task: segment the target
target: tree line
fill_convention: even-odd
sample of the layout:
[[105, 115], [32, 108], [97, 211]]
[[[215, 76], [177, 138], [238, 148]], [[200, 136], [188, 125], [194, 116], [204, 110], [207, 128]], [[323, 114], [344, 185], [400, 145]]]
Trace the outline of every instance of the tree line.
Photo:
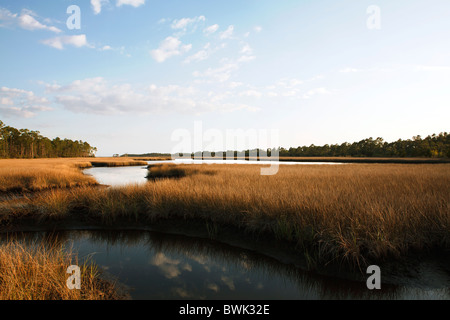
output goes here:
[[[450, 158], [450, 134], [446, 132], [438, 134], [433, 134], [423, 138], [419, 135], [415, 136], [411, 139], [402, 140], [402, 139], [392, 142], [386, 142], [382, 137], [364, 139], [358, 142], [337, 144], [318, 146], [314, 145], [285, 148], [281, 147], [264, 150], [260, 149], [256, 149], [237, 151], [204, 152], [200, 151], [191, 154], [191, 157], [196, 157], [200, 158], [210, 154], [211, 156], [227, 158], [227, 156], [241, 157], [245, 155], [245, 157], [254, 156], [270, 156], [277, 150], [280, 157], [382, 157], [395, 158], [417, 157], [440, 158]], [[177, 157], [182, 156], [182, 153], [173, 155]]]
[[400, 139], [394, 142], [386, 142], [382, 137], [364, 139], [358, 142], [337, 144], [318, 146], [312, 145], [286, 149], [281, 147], [278, 154], [283, 157], [289, 156], [294, 157], [341, 157], [345, 156], [358, 157], [428, 157], [439, 158], [450, 157], [450, 134], [444, 132], [439, 134], [433, 134], [423, 138], [419, 135], [415, 136], [411, 139], [404, 140]]
[[97, 148], [91, 146], [86, 142], [79, 140], [62, 139], [57, 137], [52, 140], [41, 135], [39, 131], [35, 131], [27, 129], [17, 129], [10, 126], [6, 126], [0, 119], [0, 158], [44, 158], [67, 157], [94, 157]]

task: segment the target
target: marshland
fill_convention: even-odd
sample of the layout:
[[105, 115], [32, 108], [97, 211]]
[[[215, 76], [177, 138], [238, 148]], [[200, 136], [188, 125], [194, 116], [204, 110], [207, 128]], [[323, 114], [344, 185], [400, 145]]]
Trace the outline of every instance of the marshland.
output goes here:
[[[388, 285], [397, 286], [402, 283], [398, 278], [421, 277], [419, 270], [423, 261], [434, 261], [430, 277], [445, 288], [449, 282], [450, 215], [449, 206], [450, 164], [351, 163], [341, 164], [280, 164], [277, 175], [265, 176], [259, 174], [263, 164], [218, 164], [206, 161], [201, 164], [177, 164], [172, 161], [149, 162], [123, 158], [71, 158], [67, 159], [30, 159], [0, 160], [1, 200], [0, 219], [2, 234], [35, 233], [86, 230], [94, 233], [88, 237], [95, 237], [95, 230], [115, 232], [159, 232], [227, 245], [274, 259], [280, 264], [327, 277], [359, 283], [361, 291], [367, 291], [365, 283], [367, 265], [380, 265], [386, 272], [383, 279]], [[138, 182], [108, 186], [98, 181], [92, 170], [113, 173], [127, 167], [141, 176]], [[25, 251], [22, 237], [4, 250], [11, 260], [14, 250]], [[70, 299], [95, 296], [99, 289], [93, 288], [91, 292], [76, 297], [59, 295]], [[55, 251], [67, 259], [78, 255], [61, 249]], [[100, 271], [93, 276], [105, 287]], [[11, 297], [36, 297], [17, 293], [10, 293]], [[52, 246], [41, 254], [55, 255]], [[95, 254], [89, 268], [102, 269], [95, 264]], [[7, 281], [7, 275], [0, 275], [0, 282]], [[0, 269], [3, 274], [9, 272], [6, 267]], [[180, 261], [173, 257], [163, 261]], [[123, 171], [124, 177], [132, 171]], [[133, 250], [126, 245], [124, 251]], [[109, 297], [105, 292], [100, 297]], [[32, 246], [28, 250], [37, 250]]]
[[[448, 123], [450, 116], [450, 48], [447, 40], [450, 36], [450, 1], [397, 0], [391, 1], [196, 1], [104, 0], [76, 1], [21, 1], [1, 1], [0, 15], [0, 300], [167, 300], [190, 299], [196, 300], [423, 299], [450, 300], [450, 135]], [[299, 305], [295, 300], [292, 311], [270, 308], [271, 316], [281, 310], [298, 315]], [[171, 319], [170, 310], [158, 302], [154, 304]], [[68, 280], [81, 282], [81, 290], [68, 285]]]

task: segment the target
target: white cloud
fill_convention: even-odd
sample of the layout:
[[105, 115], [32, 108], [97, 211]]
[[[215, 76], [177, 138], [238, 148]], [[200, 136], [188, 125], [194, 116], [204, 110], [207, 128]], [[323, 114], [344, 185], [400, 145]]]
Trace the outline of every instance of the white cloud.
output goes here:
[[91, 0], [90, 2], [93, 10], [96, 15], [100, 13], [103, 5], [109, 2], [109, 0]]
[[47, 26], [39, 22], [33, 17], [29, 14], [21, 14], [18, 19], [18, 23], [21, 28], [28, 30], [48, 30], [56, 33], [60, 33], [62, 31], [61, 30], [53, 26]]
[[[110, 2], [109, 0], [91, 0], [90, 2], [93, 10], [96, 15], [100, 14], [102, 10], [102, 7]], [[116, 3], [116, 7], [120, 7], [124, 5], [129, 5], [135, 7], [135, 8], [145, 4], [145, 0], [117, 0]]]
[[[33, 11], [25, 9], [22, 10], [20, 15], [11, 13], [10, 11], [4, 8], [0, 8], [0, 22], [2, 22], [0, 26], [12, 25], [17, 24], [20, 28], [31, 31], [38, 30], [44, 30], [51, 31], [57, 33], [63, 32], [56, 27], [46, 25], [40, 22], [36, 19], [37, 15]], [[45, 19], [43, 20], [47, 21], [50, 19]]]
[[[298, 95], [299, 94], [299, 90], [293, 89], [294, 90], [289, 90], [282, 93], [281, 92], [281, 96], [286, 97], [294, 97]], [[303, 97], [304, 99], [308, 99], [309, 97], [308, 95], [304, 95]]]
[[396, 69], [390, 68], [380, 68], [382, 67], [367, 68], [361, 69], [363, 68], [356, 68], [349, 67], [338, 70], [341, 73], [359, 73], [366, 72], [364, 73], [373, 72], [390, 72], [395, 70]]
[[123, 5], [130, 5], [134, 7], [138, 7], [145, 4], [145, 0], [117, 0], [116, 5], [119, 7]]
[[188, 18], [183, 18], [178, 20], [174, 20], [172, 23], [171, 28], [174, 29], [186, 29], [187, 27], [187, 26], [203, 21], [204, 21], [207, 19], [203, 16], [198, 16], [200, 17]]
[[44, 97], [40, 97], [35, 95], [32, 91], [28, 91], [21, 89], [12, 88], [4, 87], [0, 87], [0, 115], [11, 116], [16, 116], [28, 118], [35, 116], [38, 112], [52, 110], [49, 106], [50, 102]]
[[[303, 84], [304, 82], [301, 80], [294, 78], [284, 78], [277, 81], [277, 83], [275, 85], [284, 89], [291, 89], [298, 86]], [[275, 86], [272, 88], [271, 89], [275, 88]]]
[[186, 63], [196, 62], [208, 59], [209, 55], [209, 52], [206, 50], [201, 50], [196, 53], [186, 58], [184, 61]]
[[212, 25], [204, 29], [203, 31], [206, 35], [210, 35], [214, 33], [219, 29], [219, 25], [217, 24], [213, 24], [215, 25]]
[[228, 30], [226, 30], [220, 34], [220, 39], [228, 39], [232, 37], [234, 31], [234, 27], [235, 26], [231, 25], [226, 29]]
[[254, 31], [258, 33], [262, 31], [262, 27], [260, 26], [255, 26], [253, 29]]
[[74, 112], [92, 114], [103, 114], [107, 115], [116, 114], [136, 113], [141, 114], [156, 113], [161, 114], [166, 113], [179, 112], [189, 114], [200, 114], [208, 112], [229, 112], [240, 110], [257, 111], [257, 108], [243, 104], [233, 103], [227, 100], [217, 102], [214, 96], [209, 96], [207, 92], [195, 87], [174, 85], [162, 86], [151, 85], [139, 87], [135, 85], [127, 84], [112, 85], [102, 77], [98, 77], [75, 81], [68, 85], [50, 84], [46, 85], [46, 92], [54, 96], [53, 100], [67, 109]]
[[243, 85], [243, 83], [241, 82], [230, 82], [228, 85], [229, 87], [233, 89]]
[[253, 51], [249, 44], [245, 44], [239, 53], [243, 55], [236, 61], [241, 62], [247, 62], [251, 61], [255, 59], [255, 57], [256, 56], [252, 55]]
[[102, 47], [101, 50], [102, 51], [112, 50], [112, 47], [108, 45], [106, 45]]
[[242, 56], [236, 61], [241, 62], [247, 62], [251, 61], [255, 59], [255, 56], [252, 56], [244, 55]]
[[252, 50], [250, 46], [251, 45], [245, 44], [243, 48], [241, 49], [241, 53], [244, 54], [251, 54], [252, 52]]
[[203, 49], [192, 55], [186, 58], [183, 62], [186, 63], [197, 62], [205, 60], [209, 58], [211, 54], [219, 49], [220, 49], [220, 47], [212, 48], [210, 43], [207, 43], [203, 48]]
[[341, 73], [354, 73], [363, 71], [361, 69], [353, 68], [345, 68], [338, 71]]
[[[203, 82], [224, 82], [229, 80], [231, 76], [234, 71], [238, 70], [241, 64], [255, 59], [255, 56], [251, 55], [247, 55], [252, 51], [249, 46], [245, 46], [241, 51], [246, 53], [235, 60], [227, 59], [222, 59], [221, 66], [214, 68], [209, 68], [203, 72], [197, 71], [193, 72], [193, 76], [199, 78], [204, 78]], [[223, 48], [224, 46], [219, 47]]]
[[244, 96], [251, 97], [260, 98], [262, 95], [262, 93], [258, 91], [254, 90], [246, 90], [248, 91], [244, 91], [240, 93], [240, 96]]
[[41, 42], [44, 44], [60, 50], [64, 49], [65, 45], [68, 45], [73, 46], [78, 48], [86, 46], [89, 46], [85, 34], [81, 34], [83, 35], [66, 36], [62, 36], [44, 40]]
[[8, 10], [4, 8], [0, 8], [0, 22], [2, 22], [2, 24], [0, 24], [0, 26], [2, 26], [12, 22], [17, 18], [17, 14], [14, 14], [12, 13]]
[[169, 58], [175, 56], [183, 54], [191, 50], [192, 46], [191, 44], [186, 45], [182, 45], [181, 41], [175, 37], [170, 36], [163, 40], [158, 48], [150, 52], [151, 56], [159, 63], [163, 62]]
[[308, 99], [315, 95], [325, 95], [330, 94], [332, 93], [328, 90], [324, 88], [314, 88], [316, 89], [312, 89], [308, 91], [306, 91], [308, 92], [301, 97], [304, 99]]
[[[309, 79], [304, 81], [296, 78], [282, 78], [273, 84], [264, 86], [263, 88], [259, 90], [260, 92], [264, 91], [266, 96], [273, 98], [276, 97], [284, 97], [298, 99], [309, 99], [315, 96], [332, 94], [336, 91], [332, 90], [329, 90], [324, 87], [312, 87], [308, 84], [312, 81]], [[315, 77], [311, 79], [314, 79], [320, 79], [320, 77]]]
[[194, 77], [208, 78], [211, 80], [219, 82], [224, 82], [230, 79], [232, 71], [238, 70], [239, 67], [237, 63], [229, 62], [231, 63], [227, 63], [220, 67], [216, 68], [209, 68], [205, 71], [203, 72], [195, 71], [193, 74]]
[[421, 71], [450, 71], [450, 66], [439, 66], [421, 65], [417, 65], [415, 68], [416, 70]]

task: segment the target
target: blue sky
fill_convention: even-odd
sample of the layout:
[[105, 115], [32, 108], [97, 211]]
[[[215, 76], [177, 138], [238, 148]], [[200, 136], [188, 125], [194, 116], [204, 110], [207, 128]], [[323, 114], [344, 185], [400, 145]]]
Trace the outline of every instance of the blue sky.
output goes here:
[[[405, 0], [366, 0], [278, 1], [254, 0], [201, 1], [99, 0], [10, 1], [0, 0], [0, 119], [10, 126], [38, 130], [45, 136], [85, 140], [98, 148], [98, 157], [120, 153], [172, 152], [176, 143], [171, 136], [180, 128], [193, 132], [196, 123], [201, 122], [204, 130], [278, 130], [278, 146], [317, 145], [357, 141], [369, 137], [382, 137], [388, 141], [447, 131], [450, 115], [450, 2], [446, 0], [421, 1]], [[80, 29], [68, 29], [67, 21], [72, 15], [66, 11], [71, 4], [80, 8]]]

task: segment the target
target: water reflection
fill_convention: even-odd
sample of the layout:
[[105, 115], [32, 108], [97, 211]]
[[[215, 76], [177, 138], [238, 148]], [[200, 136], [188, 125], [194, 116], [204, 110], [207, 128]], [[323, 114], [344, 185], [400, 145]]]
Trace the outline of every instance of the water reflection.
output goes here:
[[80, 257], [91, 255], [96, 263], [131, 288], [132, 299], [281, 299], [285, 300], [298, 299], [450, 299], [450, 292], [449, 288], [436, 288], [431, 290], [409, 287], [383, 285], [381, 290], [369, 291], [364, 283], [343, 280], [319, 275], [301, 270], [291, 265], [284, 264], [274, 259], [254, 252], [208, 240], [176, 235], [171, 235], [152, 232], [122, 231], [72, 231], [52, 233], [45, 232], [8, 235], [9, 240], [14, 237], [27, 241], [43, 242], [47, 245], [59, 244], [73, 247]]
[[[112, 186], [124, 186], [130, 184], [142, 184], [148, 181], [146, 178], [147, 172], [147, 167], [137, 166], [131, 166], [127, 167], [95, 167], [82, 170], [85, 174], [93, 176], [100, 184]], [[149, 164], [171, 163], [180, 164], [251, 164], [268, 165], [272, 164], [289, 165], [338, 165], [343, 163], [311, 162], [291, 162], [263, 161], [241, 160], [201, 160], [175, 159], [177, 160], [157, 161], [148, 161]]]
[[112, 186], [123, 186], [129, 184], [137, 184], [146, 183], [148, 180], [145, 178], [147, 174], [147, 167], [135, 166], [129, 167], [97, 167], [89, 168], [82, 171], [86, 174], [93, 176], [100, 184]]

